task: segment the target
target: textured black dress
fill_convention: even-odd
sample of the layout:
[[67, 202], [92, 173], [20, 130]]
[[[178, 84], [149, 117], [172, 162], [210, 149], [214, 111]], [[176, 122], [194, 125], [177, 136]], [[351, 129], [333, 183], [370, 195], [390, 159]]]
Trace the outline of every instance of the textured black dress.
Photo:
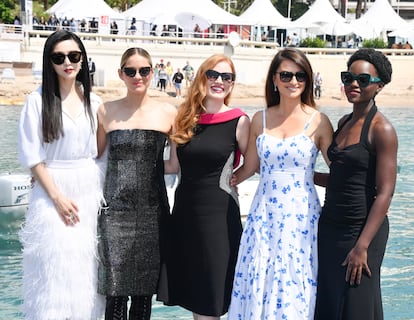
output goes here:
[[181, 168], [181, 179], [176, 191], [173, 211], [168, 224], [169, 239], [165, 264], [166, 270], [162, 277], [158, 299], [169, 305], [178, 305], [198, 314], [213, 316], [220, 316], [227, 312], [230, 300], [234, 271], [242, 229], [237, 195], [234, 188], [229, 187], [229, 183], [237, 157], [236, 129], [240, 116], [244, 115], [240, 109], [234, 109], [218, 114], [203, 114], [196, 129], [196, 133], [189, 143], [176, 148]]
[[111, 296], [151, 295], [155, 293], [158, 285], [160, 264], [159, 227], [160, 220], [162, 215], [169, 215], [169, 208], [164, 179], [164, 172], [163, 153], [166, 140], [166, 135], [159, 131], [134, 129], [135, 130], [116, 130], [108, 133], [108, 162], [104, 192], [108, 208], [101, 213], [98, 222], [100, 264], [98, 273], [99, 279], [99, 293]]
[[[376, 195], [376, 184], [375, 180], [376, 164], [376, 155], [372, 152], [368, 140], [368, 133], [371, 122], [377, 110], [375, 104], [367, 115], [362, 129], [359, 143], [339, 149], [335, 141], [336, 137], [343, 126], [335, 132], [333, 141], [328, 150], [328, 156], [331, 161], [329, 182], [328, 183], [325, 202], [319, 222], [318, 245], [319, 263], [317, 297], [315, 320], [383, 320], [383, 315], [380, 282], [380, 269], [385, 251], [389, 230], [388, 220], [387, 216], [370, 245], [368, 251], [368, 264], [373, 276], [369, 277], [364, 273], [360, 285], [351, 286], [345, 280], [346, 266], [341, 266], [348, 253], [354, 246], [363, 228]], [[351, 119], [351, 114], [344, 124]]]

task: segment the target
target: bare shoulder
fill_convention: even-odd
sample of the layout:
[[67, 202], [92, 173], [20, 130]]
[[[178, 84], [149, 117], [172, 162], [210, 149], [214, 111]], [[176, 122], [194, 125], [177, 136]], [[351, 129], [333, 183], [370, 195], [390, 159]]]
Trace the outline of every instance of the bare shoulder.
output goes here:
[[374, 135], [374, 138], [384, 139], [397, 140], [397, 136], [396, 131], [394, 127], [390, 121], [380, 112], [378, 111], [374, 117], [372, 125], [372, 131]]

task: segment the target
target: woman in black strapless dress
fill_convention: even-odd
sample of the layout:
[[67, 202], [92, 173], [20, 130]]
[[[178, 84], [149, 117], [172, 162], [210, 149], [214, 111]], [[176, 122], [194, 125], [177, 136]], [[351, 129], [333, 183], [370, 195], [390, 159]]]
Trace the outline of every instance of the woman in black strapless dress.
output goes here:
[[340, 120], [338, 129], [334, 134], [333, 141], [328, 150], [328, 155], [331, 162], [325, 202], [319, 222], [318, 246], [319, 252], [319, 264], [317, 298], [315, 320], [382, 320], [383, 316], [380, 282], [380, 270], [386, 246], [389, 230], [387, 214], [395, 187], [396, 179], [398, 142], [396, 133], [392, 125], [377, 109], [374, 98], [391, 79], [392, 70], [390, 62], [381, 52], [370, 49], [361, 49], [354, 53], [348, 61], [348, 70], [340, 75], [349, 102], [353, 103], [353, 112]]
[[104, 192], [107, 208], [101, 212], [98, 222], [100, 264], [99, 269], [99, 293], [106, 295], [106, 306], [105, 319], [127, 319], [127, 301], [131, 295], [131, 305], [128, 319], [150, 319], [152, 295], [157, 291], [160, 269], [160, 219], [170, 214], [164, 178], [163, 152], [168, 135], [172, 130], [176, 110], [174, 106], [154, 101], [146, 95], [153, 75], [151, 58], [146, 50], [139, 48], [130, 48], [122, 55], [119, 75], [127, 87], [127, 95], [122, 99], [105, 103], [98, 111], [99, 126], [98, 133], [98, 147], [101, 154], [106, 146], [108, 159]]

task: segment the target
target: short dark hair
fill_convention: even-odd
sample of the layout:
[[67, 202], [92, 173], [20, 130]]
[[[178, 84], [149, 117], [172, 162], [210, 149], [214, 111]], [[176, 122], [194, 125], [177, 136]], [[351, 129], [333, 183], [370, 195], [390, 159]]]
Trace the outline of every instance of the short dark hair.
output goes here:
[[388, 58], [381, 52], [377, 50], [370, 48], [361, 48], [354, 53], [349, 59], [347, 63], [348, 70], [354, 61], [363, 60], [368, 62], [372, 64], [375, 68], [377, 72], [379, 77], [384, 84], [388, 84], [391, 80], [392, 72], [392, 66]]

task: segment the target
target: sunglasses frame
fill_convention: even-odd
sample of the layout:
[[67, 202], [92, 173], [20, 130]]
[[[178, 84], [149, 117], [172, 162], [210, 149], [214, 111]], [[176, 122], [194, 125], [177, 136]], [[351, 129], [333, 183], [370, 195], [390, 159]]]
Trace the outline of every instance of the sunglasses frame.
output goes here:
[[276, 74], [279, 74], [279, 78], [281, 81], [282, 82], [288, 83], [292, 81], [294, 75], [295, 77], [297, 82], [306, 82], [308, 79], [308, 75], [303, 71], [299, 71], [295, 73], [287, 71], [279, 71], [281, 72], [276, 72]]
[[219, 78], [220, 76], [223, 82], [226, 81], [229, 83], [230, 83], [234, 82], [235, 78], [235, 74], [230, 72], [221, 73], [217, 71], [209, 69], [205, 73], [208, 80], [215, 81]]
[[[344, 85], [345, 86], [349, 86], [356, 80], [360, 88], [364, 88], [368, 86], [372, 83], [378, 83], [383, 82], [379, 77], [375, 77], [367, 73], [363, 73], [356, 75], [355, 75], [348, 71], [345, 71], [341, 72], [341, 81]], [[348, 77], [347, 76], [351, 77], [353, 79], [349, 82], [345, 81], [344, 77]], [[362, 81], [368, 81], [366, 82], [361, 82], [361, 78], [362, 79], [365, 78], [367, 79]]]
[[127, 76], [131, 78], [133, 78], [136, 76], [137, 72], [141, 77], [145, 77], [149, 76], [152, 70], [152, 67], [148, 66], [146, 67], [142, 67], [138, 69], [137, 68], [129, 67], [123, 67], [122, 70], [125, 74]]
[[82, 52], [78, 51], [71, 51], [67, 54], [66, 54], [62, 52], [54, 52], [50, 55], [50, 59], [54, 65], [61, 65], [65, 62], [66, 58], [67, 57], [71, 63], [78, 63], [81, 61], [82, 57]]

